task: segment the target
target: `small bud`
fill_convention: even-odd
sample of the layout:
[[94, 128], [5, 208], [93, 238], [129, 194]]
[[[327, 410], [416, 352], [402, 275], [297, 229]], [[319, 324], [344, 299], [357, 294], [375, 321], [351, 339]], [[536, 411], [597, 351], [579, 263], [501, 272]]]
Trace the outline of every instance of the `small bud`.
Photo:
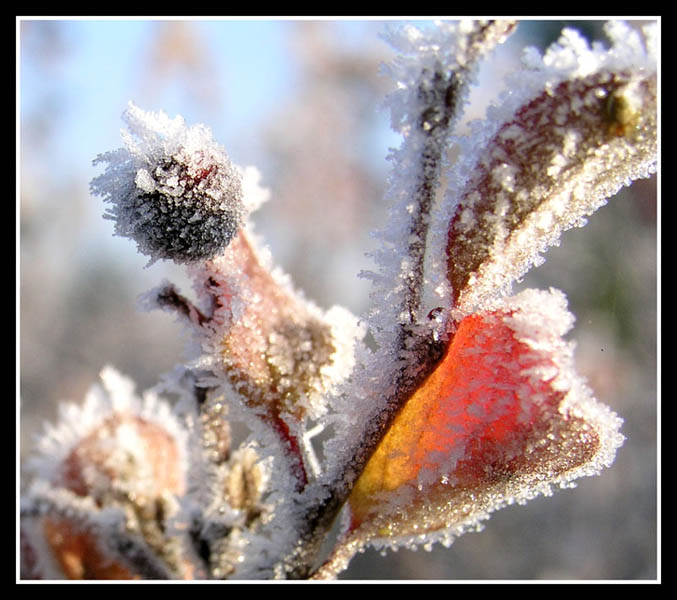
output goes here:
[[132, 382], [109, 367], [101, 373], [103, 386], [91, 389], [83, 406], [70, 405], [63, 407], [58, 425], [48, 427], [38, 444], [39, 453], [29, 462], [34, 479], [26, 496], [21, 525], [24, 538], [22, 542], [22, 567], [26, 577], [82, 579], [127, 579], [189, 576], [191, 567], [184, 558], [180, 539], [168, 526], [178, 509], [178, 500], [186, 490], [187, 432], [173, 414], [169, 405], [152, 393], [145, 394], [142, 400], [135, 395]]
[[267, 474], [256, 451], [251, 447], [247, 446], [238, 450], [232, 458], [226, 478], [225, 485], [225, 495], [230, 506], [235, 509], [246, 511], [251, 520], [263, 510], [261, 499], [267, 484]]
[[224, 149], [213, 141], [210, 131], [203, 125], [188, 127], [180, 115], [171, 120], [165, 113], [146, 112], [131, 104], [122, 116], [129, 129], [122, 132], [125, 148], [98, 156], [94, 163], [108, 162], [107, 171], [92, 181], [91, 191], [113, 205], [104, 216], [116, 221], [115, 234], [136, 240], [139, 251], [151, 257], [151, 262], [161, 259], [170, 259], [178, 263], [192, 263], [213, 258], [226, 248], [239, 229], [245, 213], [240, 172], [230, 161]]

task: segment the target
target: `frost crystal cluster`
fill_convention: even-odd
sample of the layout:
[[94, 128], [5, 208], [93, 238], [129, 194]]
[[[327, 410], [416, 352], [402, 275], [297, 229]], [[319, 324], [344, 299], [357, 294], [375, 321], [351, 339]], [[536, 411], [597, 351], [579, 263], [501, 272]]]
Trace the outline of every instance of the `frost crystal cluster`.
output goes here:
[[[190, 355], [140, 401], [132, 383], [109, 367], [102, 372], [103, 387], [93, 390], [82, 407], [64, 407], [59, 425], [47, 429], [30, 466], [34, 478], [22, 501], [22, 571], [24, 578], [123, 579], [332, 579], [365, 547], [391, 548], [450, 543], [508, 504], [521, 503], [609, 467], [623, 441], [620, 418], [599, 402], [573, 367], [573, 344], [563, 339], [573, 323], [563, 292], [528, 290], [512, 297], [511, 287], [569, 227], [578, 226], [622, 186], [655, 172], [657, 151], [656, 25], [639, 30], [618, 22], [606, 26], [611, 46], [591, 45], [570, 29], [544, 54], [526, 49], [522, 69], [508, 76], [506, 90], [464, 137], [456, 131], [481, 61], [517, 29], [513, 21], [462, 21], [423, 30], [407, 25], [386, 35], [400, 55], [386, 68], [397, 89], [389, 96], [393, 127], [402, 135], [402, 145], [389, 156], [393, 168], [388, 182], [389, 220], [377, 234], [382, 246], [374, 255], [372, 310], [360, 319], [338, 306], [325, 311], [307, 300], [276, 267], [252, 230], [249, 216], [270, 194], [259, 186], [257, 170], [235, 167], [205, 128], [130, 106], [125, 113], [124, 148], [96, 158], [107, 170], [92, 182], [92, 191], [109, 203], [117, 234], [131, 237], [151, 260], [170, 259], [186, 266], [194, 285], [194, 301], [168, 281], [144, 295], [144, 305], [178, 314], [192, 333]], [[332, 549], [325, 548], [335, 523], [341, 528]], [[179, 397], [171, 409], [161, 396]], [[234, 434], [236, 427], [247, 431], [242, 441]]]
[[181, 117], [171, 119], [163, 113], [146, 113], [131, 103], [123, 117], [129, 128], [122, 133], [125, 147], [98, 157], [95, 163], [104, 162], [109, 163], [106, 172], [92, 181], [92, 191], [113, 205], [106, 216], [116, 221], [116, 234], [136, 240], [140, 252], [149, 255], [153, 262], [159, 259], [170, 259], [180, 263], [189, 263], [212, 258], [227, 246], [239, 228], [243, 216], [241, 175], [231, 163], [224, 150], [212, 140], [209, 130], [201, 125], [188, 128]]

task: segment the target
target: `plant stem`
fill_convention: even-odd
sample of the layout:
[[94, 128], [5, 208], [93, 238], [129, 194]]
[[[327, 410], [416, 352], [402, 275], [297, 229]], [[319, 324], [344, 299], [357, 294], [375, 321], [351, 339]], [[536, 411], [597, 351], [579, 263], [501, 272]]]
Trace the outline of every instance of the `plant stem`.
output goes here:
[[291, 578], [306, 578], [311, 575], [311, 566], [328, 531], [349, 495], [354, 482], [362, 471], [401, 408], [439, 362], [449, 341], [435, 340], [426, 322], [419, 315], [423, 294], [425, 257], [431, 212], [439, 186], [443, 155], [455, 118], [460, 112], [464, 92], [468, 84], [468, 73], [477, 60], [507, 38], [517, 28], [514, 21], [490, 21], [475, 24], [475, 28], [468, 33], [464, 54], [457, 56], [458, 66], [451, 71], [438, 64], [432, 73], [427, 69], [422, 70], [417, 89], [421, 109], [412, 136], [417, 136], [417, 142], [423, 139], [416, 181], [411, 194], [413, 210], [409, 228], [409, 244], [406, 252], [410, 269], [404, 274], [405, 290], [401, 313], [407, 317], [399, 324], [396, 344], [399, 352], [406, 352], [409, 358], [397, 372], [392, 395], [385, 400], [384, 406], [367, 425], [365, 434], [353, 451], [353, 455], [329, 489], [328, 499], [319, 506], [312, 506], [308, 509], [299, 536], [303, 552], [296, 557], [297, 565], [287, 574]]

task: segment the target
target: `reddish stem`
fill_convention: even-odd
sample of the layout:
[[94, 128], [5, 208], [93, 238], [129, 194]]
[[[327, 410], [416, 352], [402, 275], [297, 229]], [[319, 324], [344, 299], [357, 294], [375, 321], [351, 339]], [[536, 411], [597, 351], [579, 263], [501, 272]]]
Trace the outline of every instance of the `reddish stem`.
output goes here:
[[287, 423], [282, 419], [277, 411], [272, 412], [274, 413], [264, 416], [264, 420], [268, 421], [278, 436], [282, 443], [286, 453], [291, 462], [291, 470], [297, 482], [296, 491], [299, 492], [303, 490], [308, 482], [308, 478], [300, 445], [297, 438], [291, 431]]

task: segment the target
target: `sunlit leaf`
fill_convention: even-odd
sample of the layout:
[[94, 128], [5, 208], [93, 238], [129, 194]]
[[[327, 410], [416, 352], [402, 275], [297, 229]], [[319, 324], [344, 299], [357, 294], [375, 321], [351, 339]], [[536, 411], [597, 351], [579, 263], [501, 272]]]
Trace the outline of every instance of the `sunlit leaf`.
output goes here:
[[595, 401], [572, 370], [572, 347], [561, 338], [573, 321], [565, 309], [562, 294], [528, 291], [487, 311], [468, 316], [459, 323], [445, 357], [405, 405], [366, 466], [349, 499], [350, 519], [349, 530], [360, 539], [390, 545], [438, 540], [447, 542], [488, 517], [489, 513], [508, 504], [525, 501], [540, 493], [550, 493], [553, 485], [565, 485], [580, 476], [596, 473], [602, 466], [609, 465], [623, 438], [619, 433], [620, 419]]
[[615, 23], [606, 27], [614, 45], [608, 50], [591, 46], [572, 30], [566, 30], [560, 40], [542, 57], [531, 57], [523, 70], [512, 74], [508, 81], [509, 91], [489, 112], [486, 121], [475, 123], [473, 136], [463, 142], [462, 158], [451, 178], [454, 183], [447, 192], [446, 206], [453, 207], [446, 243], [447, 273], [455, 306], [466, 312], [480, 306], [484, 299], [507, 287], [543, 259], [540, 255], [559, 241], [562, 231], [585, 224], [587, 218], [625, 185], [655, 173], [657, 154], [657, 79], [654, 49], [648, 29], [644, 38], [626, 25]]

